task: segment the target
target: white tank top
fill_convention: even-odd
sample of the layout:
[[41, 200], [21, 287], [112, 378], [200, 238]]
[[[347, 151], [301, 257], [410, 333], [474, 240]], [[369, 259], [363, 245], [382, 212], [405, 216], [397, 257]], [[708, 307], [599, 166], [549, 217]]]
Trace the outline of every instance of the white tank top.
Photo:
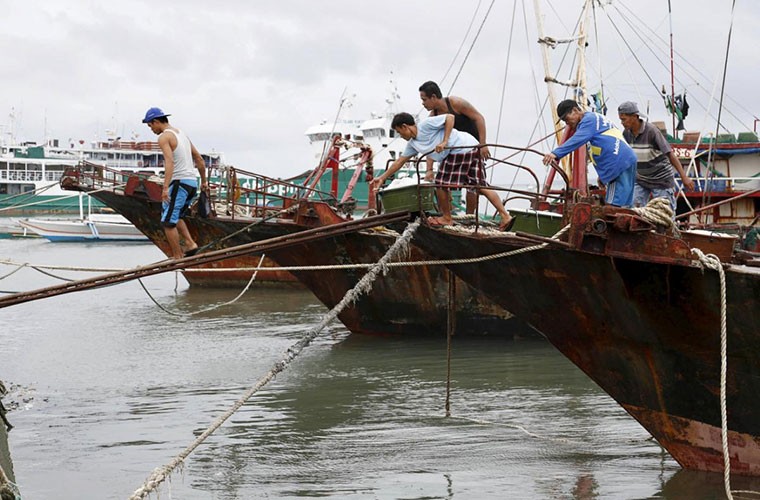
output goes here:
[[198, 172], [194, 165], [191, 149], [191, 144], [189, 139], [185, 134], [178, 130], [167, 129], [166, 131], [174, 134], [177, 139], [177, 145], [173, 152], [174, 169], [171, 180], [193, 179], [197, 179]]

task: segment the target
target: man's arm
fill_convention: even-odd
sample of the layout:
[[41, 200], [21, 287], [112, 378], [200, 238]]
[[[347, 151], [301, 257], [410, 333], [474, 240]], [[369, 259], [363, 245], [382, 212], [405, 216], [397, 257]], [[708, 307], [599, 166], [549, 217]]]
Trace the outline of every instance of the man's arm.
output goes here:
[[438, 144], [435, 148], [435, 152], [439, 153], [443, 151], [446, 147], [452, 131], [454, 123], [454, 115], [450, 114], [446, 114], [444, 125], [444, 135], [441, 143]]
[[679, 174], [682, 180], [684, 187], [686, 191], [694, 191], [694, 181], [689, 178], [674, 151], [671, 150], [668, 156], [672, 165], [676, 170]]
[[401, 156], [391, 164], [391, 165], [384, 173], [372, 180], [372, 185], [375, 190], [382, 186], [383, 182], [401, 168], [412, 156]]
[[201, 189], [208, 187], [207, 183], [206, 172], [206, 166], [202, 156], [197, 150], [191, 142], [191, 152], [193, 159], [194, 163], [200, 174], [201, 180]]
[[574, 135], [561, 145], [554, 149], [552, 153], [559, 159], [574, 151], [592, 139], [595, 131], [593, 127], [594, 120], [584, 120], [582, 119], [578, 125]]
[[[466, 100], [462, 98], [449, 96], [449, 101], [451, 104], [454, 111], [466, 116], [472, 120], [475, 124], [478, 132], [480, 143], [484, 144], [487, 143], [485, 119], [481, 113], [472, 105]], [[487, 159], [491, 157], [489, 149], [484, 146], [480, 148], [480, 154], [483, 159]]]
[[173, 148], [171, 140], [174, 135], [172, 134], [162, 133], [158, 139], [159, 146], [163, 154], [164, 160], [164, 180], [162, 194], [162, 201], [169, 201], [169, 196], [168, 192], [172, 177], [174, 168], [173, 159]]
[[433, 170], [434, 164], [434, 160], [430, 157], [426, 158], [426, 171], [424, 179], [427, 181], [432, 181], [434, 176], [433, 177], [434, 172]]

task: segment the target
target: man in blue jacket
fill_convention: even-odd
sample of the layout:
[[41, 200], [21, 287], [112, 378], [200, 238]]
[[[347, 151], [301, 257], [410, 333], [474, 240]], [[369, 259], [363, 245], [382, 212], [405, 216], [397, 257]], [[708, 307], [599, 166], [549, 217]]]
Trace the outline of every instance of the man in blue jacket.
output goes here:
[[625, 207], [632, 206], [637, 163], [636, 155], [624, 139], [621, 131], [616, 128], [602, 115], [592, 112], [584, 112], [575, 100], [564, 100], [557, 107], [557, 114], [571, 129], [575, 129], [574, 135], [563, 144], [544, 156], [543, 161], [546, 165], [563, 157], [585, 144], [589, 144], [590, 158], [595, 167], [599, 180], [606, 188], [605, 202], [610, 205]]

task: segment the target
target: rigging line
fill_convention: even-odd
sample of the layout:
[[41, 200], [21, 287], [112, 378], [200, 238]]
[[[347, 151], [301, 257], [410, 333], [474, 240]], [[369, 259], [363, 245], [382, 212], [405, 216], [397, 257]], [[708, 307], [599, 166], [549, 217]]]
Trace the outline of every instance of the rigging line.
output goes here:
[[597, 46], [598, 63], [599, 69], [599, 74], [601, 94], [601, 100], [603, 105], [606, 104], [606, 99], [604, 87], [604, 80], [602, 70], [602, 63], [600, 45], [598, 31], [598, 26], [596, 14], [596, 2], [592, 2], [592, 8], [594, 27], [594, 34]]
[[[628, 75], [628, 80], [633, 83], [636, 93], [638, 97], [638, 102], [643, 104], [644, 100], [639, 84], [637, 82], [638, 79], [634, 78], [633, 74], [631, 70], [631, 64], [628, 64], [629, 58], [625, 56], [623, 49], [620, 44], [620, 40], [616, 37], [614, 40], [619, 53], [620, 53], [620, 58], [623, 62], [620, 67], [624, 67], [627, 71]], [[614, 74], [616, 70], [611, 73]]]
[[[735, 6], [736, 0], [732, 0], [731, 21], [729, 26], [723, 70], [720, 95], [718, 107], [718, 114], [714, 142], [714, 147], [709, 147], [708, 154], [707, 164], [709, 168], [713, 160], [712, 158], [714, 149], [717, 148], [718, 137], [721, 125], [720, 119], [721, 121], [726, 80], [727, 71], [730, 49], [733, 27]], [[729, 498], [731, 497], [730, 492], [730, 486], [728, 482], [728, 475], [730, 471], [730, 465], [726, 462], [726, 487]], [[724, 457], [727, 461], [727, 451], [724, 451]]]
[[[675, 77], [674, 68], [674, 58], [673, 54], [674, 50], [673, 41], [673, 35], [672, 12], [671, 0], [668, 0], [669, 36], [670, 34], [670, 63], [671, 85], [671, 101], [675, 107], [675, 85], [674, 81]], [[671, 113], [672, 121], [672, 128], [674, 137], [677, 137], [677, 134], [675, 118], [676, 118], [675, 113]]]
[[[510, 58], [511, 54], [512, 40], [514, 29], [516, 14], [517, 0], [513, 0], [513, 6], [512, 19], [510, 29], [504, 72], [499, 110], [497, 124], [497, 128], [495, 142], [499, 144], [499, 139], [502, 119], [503, 115], [504, 102], [506, 94], [507, 80]], [[493, 181], [494, 168], [493, 170], [492, 168], [489, 182]]]
[[442, 82], [445, 80], [457, 59], [464, 45], [473, 25], [480, 7], [482, 0], [479, 0], [465, 34], [459, 47], [450, 64], [440, 81]]
[[605, 10], [606, 15], [615, 30], [628, 48], [630, 52], [645, 74], [654, 88], [659, 93], [659, 89], [656, 84], [652, 78], [646, 70], [646, 69], [626, 39], [623, 35], [618, 27], [612, 19], [609, 13]]
[[[638, 32], [631, 22], [622, 12], [618, 12], [621, 16], [621, 17], [636, 35], [650, 51], [660, 65], [667, 71], [668, 69], [668, 65], [662, 61], [660, 57], [642, 37]], [[707, 112], [706, 107], [697, 99], [696, 105]], [[685, 84], [679, 79], [675, 79], [680, 85], [685, 87]], [[732, 117], [741, 122], [739, 118], [730, 113]], [[724, 125], [723, 128], [726, 132], [730, 132]], [[710, 117], [714, 119], [718, 119], [714, 116]], [[659, 90], [657, 92], [661, 94]]]
[[[637, 22], [638, 26], [643, 27], [663, 44], [667, 44], [667, 41], [663, 39], [657, 31], [653, 29], [639, 17], [627, 6], [622, 2], [617, 2], [624, 7]], [[675, 49], [675, 54], [690, 68], [699, 76], [703, 79], [709, 81], [710, 77], [705, 73], [696, 65], [692, 63], [680, 52]], [[726, 95], [726, 98], [732, 102], [740, 109], [756, 119], [756, 114], [744, 106], [741, 102], [730, 95]], [[691, 78], [696, 84], [699, 89], [707, 93], [707, 89], [702, 86], [694, 76], [687, 72], [681, 64], [675, 65]]]
[[[542, 134], [546, 135], [546, 128], [545, 123], [542, 119], [547, 105], [549, 101], [548, 91], [541, 104], [538, 87], [538, 80], [536, 76], [532, 57], [533, 51], [528, 50], [529, 63], [531, 68], [532, 81], [534, 84], [534, 96], [536, 99], [535, 103], [538, 111], [537, 117], [528, 140], [529, 144], [539, 128], [543, 129]], [[531, 46], [527, 17], [527, 10], [525, 6], [525, 0], [522, 0], [522, 8], [526, 39], [526, 45]], [[571, 46], [567, 43], [558, 67], [558, 71], [560, 71], [565, 62]], [[510, 190], [514, 187], [519, 172], [516, 170], [510, 185]], [[518, 162], [524, 165], [527, 152], [522, 152], [522, 156]], [[579, 29], [581, 17], [579, 16], [574, 29], [573, 34]], [[544, 174], [546, 176], [550, 167], [546, 166]], [[564, 26], [560, 18], [560, 23]], [[542, 142], [545, 138], [538, 142]]]
[[458, 79], [477, 41], [488, 18], [492, 8], [496, 0], [492, 0], [491, 4], [489, 6], [474, 38], [456, 75], [454, 79], [449, 88], [448, 94], [450, 94]]

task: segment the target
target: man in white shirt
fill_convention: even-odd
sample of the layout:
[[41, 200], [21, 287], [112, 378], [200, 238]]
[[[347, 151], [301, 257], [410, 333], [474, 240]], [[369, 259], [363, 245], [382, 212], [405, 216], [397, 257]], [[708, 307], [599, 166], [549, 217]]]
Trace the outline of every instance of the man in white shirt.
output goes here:
[[454, 129], [454, 115], [446, 114], [425, 118], [417, 124], [409, 113], [399, 113], [393, 117], [391, 127], [408, 143], [403, 154], [381, 175], [372, 181], [375, 189], [379, 188], [386, 179], [397, 171], [410, 159], [418, 154], [428, 154], [435, 161], [440, 162], [440, 168], [435, 178], [435, 183], [442, 186], [437, 189], [437, 197], [442, 216], [427, 219], [431, 225], [443, 226], [452, 224], [450, 190], [452, 186], [473, 186], [480, 194], [484, 195], [497, 210], [501, 217], [500, 230], [510, 230], [515, 220], [504, 207], [497, 193], [489, 189], [483, 189], [487, 185], [484, 166], [478, 147], [479, 143], [472, 135]]
[[[191, 236], [185, 223], [182, 219], [198, 189], [196, 169], [200, 173], [201, 189], [208, 189], [204, 160], [185, 134], [178, 129], [169, 125], [168, 115], [159, 108], [153, 107], [148, 110], [143, 120], [158, 137], [158, 143], [164, 157], [164, 183], [162, 193], [162, 212], [161, 221], [174, 259], [178, 259], [198, 253], [198, 246]], [[180, 235], [184, 241], [186, 249], [183, 254]]]

